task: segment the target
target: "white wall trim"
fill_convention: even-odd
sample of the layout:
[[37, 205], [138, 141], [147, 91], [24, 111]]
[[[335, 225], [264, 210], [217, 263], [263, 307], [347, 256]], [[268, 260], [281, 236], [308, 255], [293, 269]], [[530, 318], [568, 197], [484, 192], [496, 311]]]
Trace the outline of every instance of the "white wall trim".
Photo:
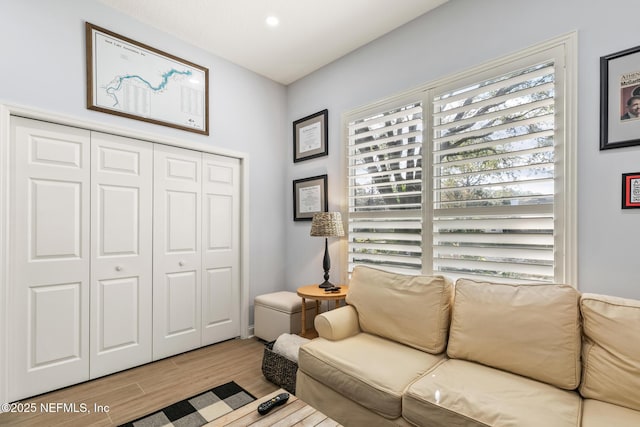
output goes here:
[[241, 220], [240, 239], [241, 245], [240, 264], [240, 281], [241, 285], [240, 294], [241, 303], [240, 312], [241, 339], [245, 339], [251, 337], [253, 333], [252, 325], [249, 325], [250, 289], [250, 265], [249, 261], [250, 257], [250, 231], [249, 227], [250, 221], [250, 213], [249, 192], [250, 188], [249, 177], [250, 163], [248, 154], [244, 154], [240, 159], [241, 167], [241, 197], [240, 204]]
[[565, 121], [566, 125], [565, 134], [565, 156], [564, 160], [565, 170], [565, 187], [568, 194], [566, 199], [570, 202], [564, 214], [565, 222], [564, 226], [565, 230], [565, 269], [564, 274], [566, 283], [571, 285], [579, 290], [578, 263], [579, 256], [578, 233], [578, 72], [579, 68], [578, 57], [578, 39], [577, 32], [573, 32], [559, 39], [558, 43], [563, 42], [566, 47], [565, 69], [567, 74], [574, 77], [565, 82]]
[[8, 282], [10, 275], [8, 258], [9, 250], [9, 237], [8, 233], [10, 229], [9, 218], [10, 209], [9, 202], [9, 195], [10, 157], [9, 153], [10, 127], [10, 114], [8, 108], [0, 104], [0, 404], [7, 403], [9, 370], [8, 361], [9, 334], [8, 325], [8, 312], [6, 308], [8, 303]]
[[253, 332], [250, 328], [249, 321], [250, 272], [249, 229], [250, 218], [249, 209], [249, 157], [247, 153], [220, 148], [209, 145], [153, 133], [140, 131], [77, 118], [19, 105], [4, 104], [0, 102], [0, 309], [0, 403], [6, 403], [8, 398], [8, 345], [9, 325], [6, 308], [8, 301], [10, 271], [9, 254], [9, 240], [8, 236], [11, 207], [9, 203], [10, 159], [10, 116], [17, 116], [50, 122], [152, 142], [174, 146], [239, 159], [241, 164], [241, 220], [240, 241], [242, 246], [240, 258], [240, 335], [243, 339], [251, 336]]
[[135, 130], [120, 126], [106, 124], [99, 122], [86, 120], [34, 108], [8, 104], [2, 104], [6, 109], [9, 115], [13, 115], [40, 120], [48, 121], [54, 123], [84, 128], [89, 130], [102, 132], [152, 142], [175, 146], [224, 156], [237, 158], [241, 160], [248, 156], [247, 153], [215, 147], [210, 145], [181, 139], [160, 134]]

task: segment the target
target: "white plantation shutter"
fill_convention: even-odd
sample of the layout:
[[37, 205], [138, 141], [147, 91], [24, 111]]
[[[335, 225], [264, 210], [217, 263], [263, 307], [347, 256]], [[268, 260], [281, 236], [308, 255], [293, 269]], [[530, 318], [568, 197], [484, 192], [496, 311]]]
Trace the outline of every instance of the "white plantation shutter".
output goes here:
[[486, 276], [490, 279], [503, 278], [511, 282], [554, 282], [555, 225], [554, 208], [556, 192], [555, 89], [555, 70], [553, 60], [438, 94], [433, 98], [433, 140], [432, 144], [433, 198], [433, 271], [458, 277]]
[[373, 114], [348, 124], [348, 202], [349, 212], [348, 219], [349, 273], [356, 263], [382, 267], [390, 271], [420, 273], [422, 268], [422, 208], [423, 204], [422, 163], [423, 124], [421, 103], [417, 102]]
[[348, 165], [348, 272], [357, 264], [367, 264], [402, 273], [442, 274], [455, 280], [460, 277], [514, 283], [575, 283], [577, 272], [576, 128], [577, 52], [574, 33], [512, 55], [439, 80], [345, 115]]

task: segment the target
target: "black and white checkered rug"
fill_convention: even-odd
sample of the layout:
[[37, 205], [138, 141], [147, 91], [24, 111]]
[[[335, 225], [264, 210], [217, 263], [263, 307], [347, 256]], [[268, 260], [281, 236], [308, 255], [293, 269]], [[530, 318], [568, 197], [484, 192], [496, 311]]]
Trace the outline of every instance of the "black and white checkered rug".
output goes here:
[[257, 399], [233, 381], [171, 405], [159, 411], [120, 426], [123, 427], [158, 427], [162, 426], [199, 427]]

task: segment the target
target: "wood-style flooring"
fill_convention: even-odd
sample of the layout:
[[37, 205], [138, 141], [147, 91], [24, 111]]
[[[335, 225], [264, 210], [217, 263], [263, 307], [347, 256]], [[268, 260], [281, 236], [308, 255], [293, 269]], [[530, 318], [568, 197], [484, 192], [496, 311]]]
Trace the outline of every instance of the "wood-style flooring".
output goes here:
[[[259, 399], [280, 388], [265, 379], [262, 374], [261, 365], [265, 344], [256, 338], [243, 340], [236, 339], [209, 346], [77, 385], [23, 400], [22, 403], [36, 403], [37, 412], [24, 414], [10, 413], [0, 414], [0, 426], [41, 426], [45, 427], [64, 426], [104, 426], [119, 425], [171, 404], [230, 381], [234, 381]], [[59, 412], [43, 412], [41, 403], [46, 408], [55, 410], [59, 408]], [[70, 411], [74, 402], [78, 412]], [[86, 407], [86, 412], [82, 411], [83, 403]]]

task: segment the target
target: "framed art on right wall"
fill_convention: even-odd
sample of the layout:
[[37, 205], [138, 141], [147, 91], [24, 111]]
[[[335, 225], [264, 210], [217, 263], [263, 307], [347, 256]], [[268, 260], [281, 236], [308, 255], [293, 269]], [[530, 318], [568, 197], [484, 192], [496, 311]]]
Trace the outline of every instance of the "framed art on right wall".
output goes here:
[[622, 174], [622, 209], [627, 209], [640, 208], [640, 172], [635, 173], [630, 173]]
[[601, 57], [600, 64], [600, 150], [640, 145], [640, 46], [629, 49]]

